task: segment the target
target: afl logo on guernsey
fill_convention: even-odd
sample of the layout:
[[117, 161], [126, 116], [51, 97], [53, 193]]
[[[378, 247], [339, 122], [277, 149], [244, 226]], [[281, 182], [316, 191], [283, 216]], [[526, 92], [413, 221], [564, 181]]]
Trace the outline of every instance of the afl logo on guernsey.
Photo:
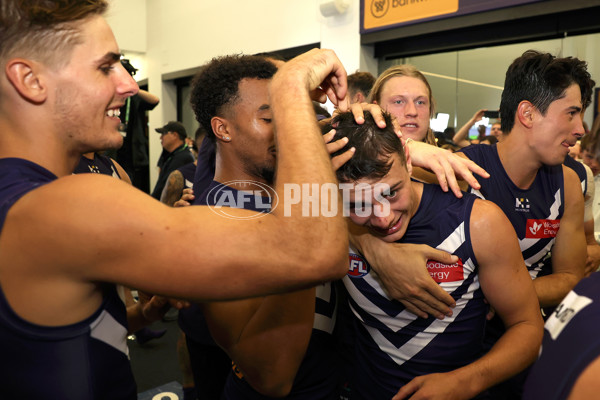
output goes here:
[[349, 256], [349, 269], [347, 275], [354, 278], [358, 277], [362, 277], [369, 273], [370, 268], [366, 261], [360, 256], [356, 254], [351, 253]]

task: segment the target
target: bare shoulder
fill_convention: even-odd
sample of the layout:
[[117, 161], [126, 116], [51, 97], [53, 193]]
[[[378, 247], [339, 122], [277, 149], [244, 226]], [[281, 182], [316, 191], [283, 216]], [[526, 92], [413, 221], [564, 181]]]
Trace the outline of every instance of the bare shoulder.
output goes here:
[[475, 199], [471, 213], [470, 223], [472, 234], [483, 234], [485, 230], [489, 230], [496, 231], [500, 229], [512, 228], [504, 212], [494, 203], [490, 201], [481, 199]]
[[570, 400], [586, 400], [596, 398], [600, 389], [600, 380], [597, 378], [600, 374], [600, 356], [593, 361], [587, 367], [578, 378], [575, 383], [568, 398]]

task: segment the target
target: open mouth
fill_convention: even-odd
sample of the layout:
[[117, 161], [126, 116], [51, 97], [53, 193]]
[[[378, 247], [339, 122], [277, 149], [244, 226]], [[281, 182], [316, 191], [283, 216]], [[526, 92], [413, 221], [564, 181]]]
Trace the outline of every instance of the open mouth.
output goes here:
[[114, 117], [119, 118], [121, 113], [120, 112], [120, 108], [115, 108], [107, 110], [106, 115], [109, 117]]
[[393, 234], [397, 232], [400, 228], [402, 220], [401, 216], [397, 221], [388, 228], [386, 229], [382, 229], [374, 227], [370, 227], [377, 235], [382, 236], [388, 236]]

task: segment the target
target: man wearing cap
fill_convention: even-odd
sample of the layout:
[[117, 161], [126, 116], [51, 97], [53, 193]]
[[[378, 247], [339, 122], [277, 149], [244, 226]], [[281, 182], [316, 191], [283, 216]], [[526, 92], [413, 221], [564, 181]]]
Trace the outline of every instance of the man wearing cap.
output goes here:
[[171, 172], [185, 165], [194, 161], [193, 156], [185, 142], [187, 135], [185, 128], [180, 122], [175, 121], [171, 121], [162, 127], [154, 130], [162, 135], [160, 139], [163, 151], [157, 164], [160, 170], [159, 176], [151, 196], [159, 200], [167, 179]]

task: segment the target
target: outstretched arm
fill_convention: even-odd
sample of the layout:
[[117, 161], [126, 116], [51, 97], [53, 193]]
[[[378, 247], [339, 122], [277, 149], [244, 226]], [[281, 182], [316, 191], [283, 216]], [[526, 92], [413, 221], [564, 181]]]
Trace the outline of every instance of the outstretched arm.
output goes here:
[[457, 261], [456, 257], [442, 251], [423, 245], [387, 243], [369, 233], [365, 228], [348, 221], [348, 228], [351, 242], [366, 258], [369, 263], [381, 278], [384, 287], [389, 296], [401, 302], [407, 310], [422, 318], [427, 318], [429, 314], [440, 319], [452, 315], [451, 307], [455, 306], [455, 300], [432, 279], [427, 270], [426, 265], [427, 260], [434, 260], [450, 264]]
[[[462, 197], [461, 189], [466, 190], [468, 185], [476, 189], [480, 189], [480, 185], [473, 174], [477, 174], [484, 178], [488, 178], [489, 174], [485, 170], [469, 159], [462, 153], [455, 153], [421, 142], [417, 142], [412, 140], [405, 143], [408, 147], [413, 166], [424, 168], [429, 171], [420, 170], [414, 167], [412, 175], [416, 178], [425, 182], [439, 184], [442, 190], [446, 191], [450, 188], [456, 197]], [[458, 182], [456, 178], [458, 174], [464, 181]], [[433, 174], [429, 173], [430, 170]]]
[[[286, 197], [290, 187], [310, 182], [320, 187], [337, 183], [326, 148], [314, 117], [310, 94], [327, 94], [337, 103], [344, 99], [347, 90], [345, 70], [333, 51], [314, 50], [284, 64], [272, 80], [270, 86], [273, 115], [277, 129], [276, 141], [278, 154], [275, 190], [282, 202], [271, 213], [258, 218], [248, 218], [255, 214], [247, 210], [231, 210], [230, 219], [217, 215], [207, 207], [170, 208], [141, 192], [111, 177], [75, 175], [65, 176], [30, 192], [12, 207], [4, 224], [0, 249], [4, 263], [20, 263], [19, 275], [5, 279], [27, 279], [26, 290], [6, 293], [18, 315], [32, 322], [57, 325], [72, 323], [88, 317], [102, 302], [97, 290], [96, 282], [114, 282], [149, 293], [198, 301], [236, 299], [306, 288], [322, 282], [339, 278], [346, 272], [348, 243], [346, 223], [341, 212], [333, 216], [303, 215], [301, 202], [292, 204]], [[24, 259], [23, 236], [41, 245], [38, 252]], [[327, 198], [319, 202], [326, 210], [341, 209], [341, 199]], [[48, 300], [41, 304], [32, 300], [41, 297]]]

